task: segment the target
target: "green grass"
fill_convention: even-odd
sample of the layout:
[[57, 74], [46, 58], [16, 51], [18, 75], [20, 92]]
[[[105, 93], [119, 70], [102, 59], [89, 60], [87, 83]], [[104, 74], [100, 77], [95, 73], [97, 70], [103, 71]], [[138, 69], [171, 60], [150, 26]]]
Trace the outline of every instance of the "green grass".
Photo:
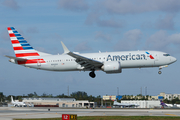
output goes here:
[[[81, 116], [76, 119], [78, 120], [180, 120], [180, 117], [163, 116], [162, 116]], [[61, 120], [61, 118], [40, 118], [38, 119], [13, 119], [16, 120]]]

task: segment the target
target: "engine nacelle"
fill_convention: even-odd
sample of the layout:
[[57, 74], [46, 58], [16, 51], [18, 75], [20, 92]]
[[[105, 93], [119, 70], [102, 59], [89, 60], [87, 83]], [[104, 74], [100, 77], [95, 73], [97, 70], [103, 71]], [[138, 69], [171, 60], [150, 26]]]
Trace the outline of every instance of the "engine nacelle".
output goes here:
[[109, 73], [121, 73], [122, 71], [120, 61], [107, 61], [105, 62], [104, 63], [104, 64], [101, 68], [104, 72]]

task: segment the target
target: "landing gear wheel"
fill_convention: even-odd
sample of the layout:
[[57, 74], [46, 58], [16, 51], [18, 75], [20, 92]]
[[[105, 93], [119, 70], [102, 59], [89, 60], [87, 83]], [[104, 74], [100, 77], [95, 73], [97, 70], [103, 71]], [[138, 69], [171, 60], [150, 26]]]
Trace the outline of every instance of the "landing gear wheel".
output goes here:
[[89, 73], [89, 76], [93, 78], [97, 77], [96, 76], [96, 75], [93, 71]]
[[161, 74], [163, 72], [159, 71], [158, 70], [158, 74]]

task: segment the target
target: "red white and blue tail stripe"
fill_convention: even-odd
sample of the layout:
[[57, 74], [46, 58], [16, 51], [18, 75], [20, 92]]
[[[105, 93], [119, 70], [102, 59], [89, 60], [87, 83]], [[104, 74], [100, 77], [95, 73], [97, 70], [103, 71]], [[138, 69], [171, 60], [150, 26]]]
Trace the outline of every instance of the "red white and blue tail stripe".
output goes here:
[[7, 27], [8, 31], [12, 44], [15, 54], [16, 57], [19, 58], [23, 58], [27, 60], [23, 61], [17, 61], [19, 65], [20, 64], [27, 64], [40, 63], [44, 63], [46, 62], [42, 59], [41, 55], [48, 55], [48, 54], [37, 51], [22, 37], [14, 27], [8, 27], [8, 29]]
[[12, 44], [16, 57], [23, 57], [25, 58], [31, 56], [40, 56], [36, 50], [34, 50], [32, 46], [17, 32], [19, 31], [16, 31], [14, 27], [9, 27], [7, 28], [9, 33], [9, 34]]

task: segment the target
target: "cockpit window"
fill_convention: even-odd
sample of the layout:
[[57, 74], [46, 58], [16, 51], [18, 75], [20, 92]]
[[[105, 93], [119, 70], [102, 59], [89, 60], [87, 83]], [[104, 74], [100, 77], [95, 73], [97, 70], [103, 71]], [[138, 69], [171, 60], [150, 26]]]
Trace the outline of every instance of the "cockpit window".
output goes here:
[[163, 56], [170, 56], [170, 54], [163, 54]]

